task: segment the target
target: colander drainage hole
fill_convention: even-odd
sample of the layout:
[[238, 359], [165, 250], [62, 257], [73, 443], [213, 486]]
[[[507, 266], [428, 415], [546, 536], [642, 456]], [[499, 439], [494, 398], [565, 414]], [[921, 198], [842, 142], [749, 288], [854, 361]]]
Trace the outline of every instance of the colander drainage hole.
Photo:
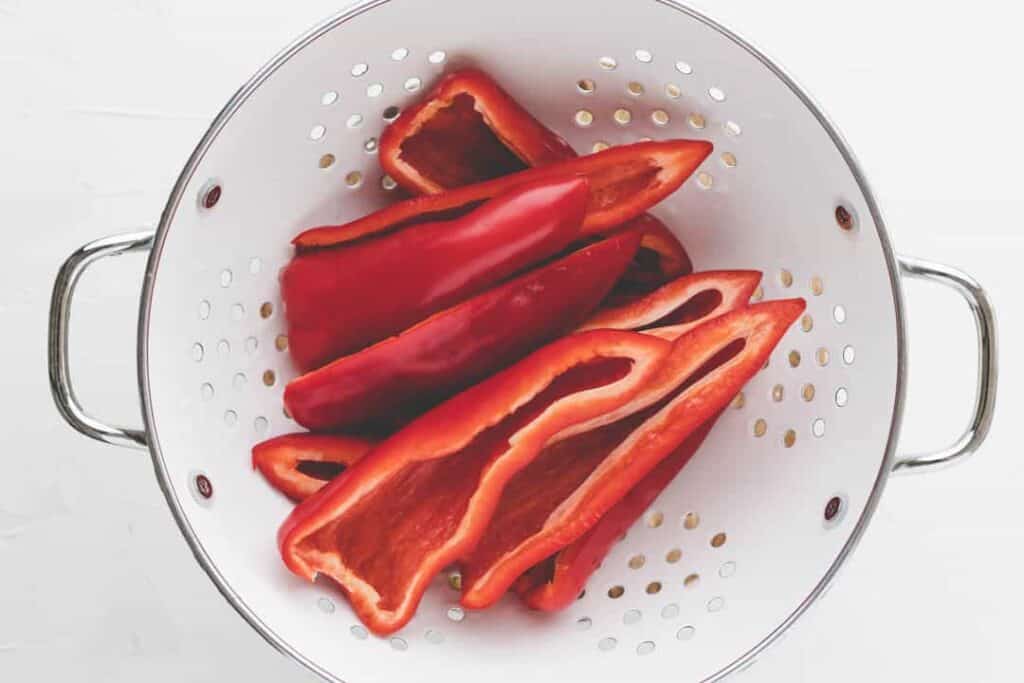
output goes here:
[[636, 609], [632, 609], [625, 612], [623, 616], [623, 623], [627, 625], [634, 624], [638, 622], [642, 619], [642, 613]]
[[412, 77], [407, 79], [404, 83], [404, 89], [409, 92], [414, 92], [420, 89], [422, 83], [420, 79], [416, 77]]
[[247, 376], [243, 372], [238, 372], [233, 376], [232, 383], [233, 389], [240, 390], [244, 389], [247, 383]]
[[363, 147], [365, 152], [373, 154], [377, 151], [378, 142], [375, 136], [367, 139], [364, 143]]
[[687, 122], [693, 129], [700, 130], [704, 129], [706, 126], [706, 120], [704, 116], [695, 112], [689, 114], [687, 118]]
[[711, 539], [710, 543], [713, 548], [720, 548], [726, 544], [727, 538], [727, 534], [723, 532], [719, 532]]
[[677, 617], [680, 612], [680, 608], [678, 604], [674, 603], [670, 603], [664, 607], [661, 611], [661, 616], [665, 619], [672, 619]]
[[254, 419], [254, 429], [257, 434], [264, 434], [268, 429], [269, 425], [269, 421], [264, 416], [260, 416]]
[[231, 306], [231, 316], [234, 321], [239, 321], [243, 319], [245, 312], [244, 306], [240, 303], [237, 303]]
[[356, 638], [360, 640], [365, 640], [368, 636], [368, 632], [364, 626], [358, 625], [353, 625], [350, 629], [351, 634]]
[[327, 91], [322, 94], [320, 102], [324, 106], [329, 106], [333, 104], [337, 101], [339, 96], [336, 91]]
[[395, 120], [399, 115], [400, 111], [399, 107], [393, 105], [388, 107], [384, 110], [382, 115], [385, 121], [391, 122]]
[[843, 362], [847, 365], [851, 365], [855, 362], [856, 353], [854, 347], [850, 345], [844, 347], [842, 354]]
[[464, 610], [460, 607], [452, 607], [447, 610], [447, 615], [448, 619], [456, 623], [461, 622], [465, 619], [466, 614]]
[[605, 637], [600, 640], [597, 645], [599, 650], [606, 652], [613, 650], [617, 645], [617, 640], [612, 637]]
[[677, 84], [673, 83], [668, 83], [665, 87], [665, 95], [671, 99], [678, 99], [682, 94], [682, 89]]
[[447, 57], [446, 52], [441, 50], [436, 51], [432, 52], [428, 55], [428, 62], [435, 65], [443, 63]]
[[203, 383], [200, 388], [200, 394], [203, 399], [207, 401], [211, 400], [215, 396], [215, 391], [213, 385], [209, 383]]
[[684, 626], [677, 631], [676, 638], [681, 641], [688, 641], [693, 639], [696, 633], [696, 629], [692, 626]]
[[741, 125], [733, 121], [727, 121], [724, 125], [725, 132], [729, 135], [736, 137], [740, 136], [742, 134], [742, 130]]
[[721, 156], [721, 161], [723, 165], [727, 168], [735, 168], [738, 164], [737, 158], [734, 153], [728, 152], [724, 152]]
[[659, 511], [654, 511], [648, 515], [647, 520], [647, 526], [651, 528], [657, 528], [663, 525], [664, 519], [664, 514]]
[[607, 593], [608, 597], [612, 599], [618, 599], [622, 597], [625, 591], [623, 586], [618, 585], [610, 588]]
[[689, 588], [695, 587], [700, 581], [700, 576], [695, 573], [687, 576], [684, 581], [684, 587]]
[[204, 347], [199, 343], [194, 343], [192, 347], [192, 357], [195, 362], [199, 362], [203, 360], [204, 354]]
[[822, 418], [818, 418], [813, 421], [812, 426], [812, 434], [818, 438], [822, 438], [825, 434], [825, 422]]
[[652, 641], [645, 641], [640, 643], [637, 647], [637, 654], [643, 656], [652, 653], [655, 649], [655, 643]]
[[373, 98], [379, 97], [383, 92], [383, 85], [380, 83], [372, 83], [367, 86], [366, 93], [368, 97]]
[[662, 583], [659, 581], [652, 581], [646, 586], [645, 590], [647, 594], [652, 595], [658, 594], [662, 588]]
[[599, 66], [604, 70], [608, 71], [613, 70], [617, 67], [617, 62], [613, 57], [604, 56], [606, 57], [601, 57], [598, 61]]
[[682, 556], [682, 552], [679, 548], [674, 548], [667, 552], [665, 559], [667, 563], [672, 564], [678, 563]]
[[730, 561], [725, 563], [721, 566], [719, 570], [719, 574], [721, 578], [730, 578], [734, 576], [737, 570], [737, 566], [735, 562]]
[[396, 182], [390, 175], [384, 174], [381, 179], [381, 186], [384, 190], [389, 191], [394, 190], [397, 186]]
[[245, 341], [245, 349], [247, 353], [251, 354], [255, 354], [258, 349], [259, 344], [257, 338], [253, 336], [249, 336]]
[[720, 103], [726, 101], [726, 95], [724, 91], [720, 88], [716, 87], [711, 87], [708, 91], [708, 97], [715, 102]]
[[577, 630], [584, 631], [589, 630], [592, 626], [592, 620], [588, 617], [581, 617], [576, 622], [576, 626]]
[[204, 320], [208, 319], [211, 313], [212, 309], [210, 302], [206, 300], [202, 300], [199, 305], [198, 314], [200, 319]]
[[725, 602], [724, 598], [720, 597], [713, 597], [707, 604], [707, 610], [711, 613], [716, 613], [722, 611], [725, 607]]
[[700, 521], [700, 517], [698, 513], [694, 512], [688, 512], [683, 519], [683, 525], [686, 530], [693, 530], [699, 527]]
[[317, 124], [312, 127], [309, 133], [310, 140], [314, 141], [318, 141], [322, 140], [325, 136], [327, 131], [326, 127], [320, 124]]
[[847, 313], [845, 308], [841, 305], [836, 305], [833, 310], [833, 318], [837, 324], [842, 324], [846, 322], [847, 318]]
[[685, 75], [689, 75], [693, 74], [694, 69], [690, 64], [684, 61], [677, 61], [675, 65], [676, 70], [680, 73]]
[[225, 288], [230, 286], [233, 278], [232, 270], [226, 269], [221, 272], [220, 277], [220, 282], [221, 286]]
[[432, 629], [428, 629], [424, 635], [425, 639], [431, 644], [438, 645], [444, 642], [444, 636], [442, 632]]
[[364, 75], [368, 72], [369, 68], [367, 64], [363, 63], [359, 63], [354, 65], [351, 69], [351, 75], [358, 78]]
[[391, 54], [392, 60], [397, 61], [402, 61], [407, 57], [409, 53], [408, 49], [403, 47], [395, 49]]
[[334, 612], [336, 608], [334, 602], [328, 598], [322, 597], [317, 600], [317, 605], [322, 612], [329, 614]]
[[354, 129], [362, 125], [363, 121], [362, 115], [356, 113], [350, 115], [346, 120], [346, 126], [350, 129]]
[[227, 427], [232, 427], [236, 425], [238, 420], [238, 414], [233, 410], [227, 410], [224, 414], [224, 422]]
[[392, 648], [397, 651], [406, 651], [408, 648], [408, 644], [403, 638], [397, 637], [392, 637], [389, 642]]
[[847, 389], [843, 387], [839, 387], [835, 393], [835, 403], [838, 407], [842, 407], [846, 406], [848, 402], [849, 396]]

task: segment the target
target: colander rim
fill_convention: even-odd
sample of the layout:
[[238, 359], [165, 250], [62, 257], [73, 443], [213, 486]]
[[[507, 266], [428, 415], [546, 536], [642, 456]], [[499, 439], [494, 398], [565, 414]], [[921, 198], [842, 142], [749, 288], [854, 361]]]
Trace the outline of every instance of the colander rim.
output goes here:
[[[156, 477], [177, 525], [200, 565], [225, 599], [270, 645], [326, 680], [340, 682], [340, 678], [318, 665], [279, 635], [251, 609], [220, 572], [192, 527], [170, 480], [162, 452], [153, 410], [149, 373], [148, 338], [154, 287], [165, 240], [187, 186], [204, 156], [228, 121], [258, 87], [295, 54], [323, 35], [350, 20], [392, 0], [362, 0], [322, 21], [283, 49], [247, 80], [228, 101], [214, 119], [190, 156], [178, 177], [162, 212], [146, 267], [139, 312], [137, 361], [138, 381], [144, 423]], [[802, 86], [779, 65], [751, 43], [705, 14], [674, 0], [652, 0], [702, 23], [731, 40], [756, 58], [788, 87], [810, 111], [832, 140], [849, 168], [867, 205], [881, 244], [895, 306], [897, 345], [897, 366], [893, 410], [884, 457], [865, 508], [850, 536], [821, 580], [788, 617], [752, 648], [702, 682], [707, 683], [721, 680], [752, 665], [756, 658], [791, 628], [828, 589], [847, 559], [857, 547], [876, 510], [895, 462], [897, 442], [903, 415], [906, 386], [906, 340], [904, 298], [897, 260], [877, 202], [859, 162], [836, 125]]]

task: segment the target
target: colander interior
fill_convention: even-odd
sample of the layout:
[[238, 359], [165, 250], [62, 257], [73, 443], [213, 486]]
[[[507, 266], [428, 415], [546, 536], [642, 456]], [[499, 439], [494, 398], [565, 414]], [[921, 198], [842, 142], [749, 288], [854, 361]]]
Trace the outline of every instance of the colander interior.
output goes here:
[[[702, 18], [665, 2], [596, 3], [586, 0], [485, 3], [466, 0], [387, 0], [342, 15], [277, 60], [224, 114], [172, 197], [153, 258], [141, 369], [157, 468], [175, 512], [223, 589], [273, 642], [324, 674], [345, 681], [479, 680], [482, 674], [567, 680], [704, 680], [726, 669], [783, 625], [815, 591], [849, 543], [873, 496], [889, 443], [898, 392], [900, 317], [886, 249], [870, 200], [830, 131], [785, 80], [742, 45]], [[290, 238], [305, 227], [348, 220], [395, 200], [397, 191], [376, 163], [376, 139], [390, 118], [421, 95], [443, 72], [465, 65], [480, 66], [581, 153], [645, 138], [693, 137], [713, 140], [715, 152], [687, 184], [654, 211], [679, 234], [698, 268], [756, 268], [764, 271], [763, 297], [805, 296], [808, 311], [718, 424], [698, 455], [609, 556], [574, 606], [555, 616], [527, 612], [511, 597], [489, 612], [465, 613], [441, 575], [410, 624], [391, 639], [370, 637], [331, 586], [306, 584], [287, 572], [276, 553], [275, 530], [291, 508], [250, 467], [250, 447], [261, 440], [298, 429], [282, 409], [283, 386], [293, 377], [276, 277], [291, 255]], [[836, 209], [849, 211], [852, 230], [839, 226]]]

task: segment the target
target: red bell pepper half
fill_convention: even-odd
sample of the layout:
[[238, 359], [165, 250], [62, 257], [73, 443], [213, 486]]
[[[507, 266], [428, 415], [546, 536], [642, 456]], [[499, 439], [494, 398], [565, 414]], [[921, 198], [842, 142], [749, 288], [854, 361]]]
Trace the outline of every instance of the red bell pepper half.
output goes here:
[[542, 611], [556, 611], [569, 607], [584, 589], [587, 581], [611, 549], [654, 502], [660, 494], [674, 479], [702, 444], [716, 420], [712, 418], [696, 430], [665, 458], [583, 535], [550, 558], [530, 569], [515, 582], [514, 588], [528, 606]]
[[682, 244], [662, 221], [650, 214], [643, 214], [625, 224], [620, 230], [637, 230], [642, 234], [641, 244], [634, 261], [616, 287], [616, 294], [620, 297], [631, 297], [647, 293], [676, 278], [690, 274], [693, 270], [691, 259]]
[[283, 399], [297, 423], [314, 430], [387, 427], [415, 415], [574, 328], [602, 301], [631, 260], [641, 239], [638, 233], [625, 233], [591, 245], [435, 315], [399, 334], [289, 382]]
[[374, 445], [372, 441], [355, 437], [298, 433], [279, 436], [256, 445], [252, 452], [253, 467], [260, 471], [270, 484], [295, 502], [299, 502], [314, 494], [328, 482], [352, 465], [366, 454]]
[[282, 274], [281, 289], [289, 325], [289, 347], [298, 367], [312, 369], [399, 332], [430, 315], [451, 306], [565, 249], [578, 236], [588, 196], [586, 179], [581, 178], [548, 180], [522, 185], [455, 220], [430, 222], [332, 249], [296, 254]]
[[468, 553], [484, 533], [506, 482], [533, 459], [553, 436], [570, 426], [591, 421], [627, 402], [652, 379], [672, 345], [664, 340], [638, 333], [600, 330], [563, 337], [428, 412], [388, 438], [346, 472], [294, 509], [279, 531], [279, 549], [288, 568], [311, 582], [318, 574], [338, 582], [362, 622], [377, 635], [391, 634], [409, 621], [430, 582], [441, 569]]
[[317, 227], [299, 234], [293, 241], [299, 250], [331, 246], [413, 224], [459, 215], [484, 202], [528, 182], [579, 176], [588, 178], [590, 194], [582, 234], [597, 234], [608, 231], [638, 216], [676, 190], [710, 154], [713, 148], [711, 142], [692, 140], [654, 141], [614, 147], [595, 154], [554, 163], [433, 195], [420, 196], [397, 203], [344, 225]]
[[658, 373], [628, 405], [634, 413], [604, 426], [554, 443], [509, 480], [488, 528], [475, 548], [462, 561], [463, 606], [480, 609], [495, 603], [522, 574], [548, 559], [585, 534], [636, 485], [701, 426], [727, 406], [738, 391], [760, 369], [779, 340], [806, 307], [802, 298], [758, 304], [721, 315], [699, 326], [672, 343], [672, 351], [660, 365]]
[[[577, 154], [561, 137], [534, 118], [485, 73], [476, 69], [466, 69], [449, 74], [418, 104], [404, 111], [382, 134], [379, 147], [380, 164], [398, 183], [413, 194], [434, 194], [504, 176], [526, 169], [575, 158]], [[637, 257], [614, 291], [618, 296], [646, 292], [665, 282], [693, 271], [685, 249], [661, 221], [649, 215], [642, 215], [627, 223], [622, 229], [641, 228], [645, 234]]]
[[386, 128], [380, 139], [380, 163], [387, 173], [401, 186], [415, 194], [435, 194], [444, 190], [495, 178], [526, 169], [574, 157], [575, 153], [563, 139], [535, 119], [484, 72], [474, 69], [464, 69], [445, 76], [420, 103], [406, 110]]
[[622, 329], [643, 331], [672, 340], [712, 317], [747, 305], [762, 277], [759, 271], [731, 270], [727, 271], [704, 271], [678, 278], [647, 295], [617, 306], [602, 308], [577, 329]]

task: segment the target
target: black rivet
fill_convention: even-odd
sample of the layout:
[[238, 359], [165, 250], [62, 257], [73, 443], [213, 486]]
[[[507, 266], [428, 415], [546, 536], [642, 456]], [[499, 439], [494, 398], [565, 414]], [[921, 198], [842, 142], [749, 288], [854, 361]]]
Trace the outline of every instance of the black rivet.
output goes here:
[[212, 483], [207, 476], [203, 474], [196, 475], [195, 482], [196, 489], [201, 496], [206, 499], [210, 499], [213, 494], [213, 488]]
[[836, 221], [841, 229], [848, 231], [852, 230], [854, 227], [854, 222], [852, 214], [844, 206], [840, 205], [836, 207], [835, 214]]
[[825, 520], [829, 522], [833, 521], [839, 513], [841, 508], [842, 503], [840, 498], [837, 496], [830, 499], [827, 504], [824, 512]]
[[202, 206], [207, 209], [212, 209], [218, 202], [222, 193], [222, 187], [218, 184], [214, 184], [205, 191], [202, 200]]

